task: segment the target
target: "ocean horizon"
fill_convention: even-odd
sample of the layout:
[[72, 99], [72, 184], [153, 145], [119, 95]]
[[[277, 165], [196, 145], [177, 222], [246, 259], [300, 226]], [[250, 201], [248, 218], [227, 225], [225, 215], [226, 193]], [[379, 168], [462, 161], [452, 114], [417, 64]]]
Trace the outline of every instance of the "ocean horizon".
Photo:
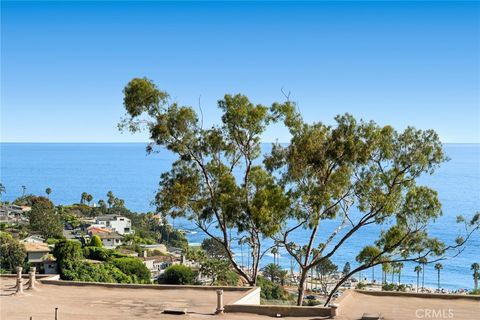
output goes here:
[[[53, 190], [50, 198], [56, 204], [65, 204], [78, 203], [82, 192], [93, 194], [94, 202], [106, 198], [106, 193], [110, 190], [118, 197], [124, 199], [126, 207], [135, 212], [155, 211], [151, 202], [154, 198], [161, 173], [168, 171], [176, 156], [164, 149], [159, 153], [147, 154], [145, 150], [147, 143], [138, 142], [124, 143], [117, 142], [101, 143], [86, 142], [82, 143], [2, 142], [0, 146], [0, 181], [6, 188], [6, 194], [2, 195], [2, 200], [11, 201], [22, 195], [22, 185], [26, 186], [26, 193], [43, 195], [47, 186]], [[446, 155], [451, 159], [439, 168], [434, 175], [421, 177], [417, 182], [431, 187], [438, 191], [443, 208], [443, 216], [428, 229], [432, 234], [445, 241], [452, 242], [461, 231], [460, 226], [454, 224], [456, 216], [462, 214], [468, 217], [480, 210], [480, 143], [445, 143], [444, 147]], [[477, 232], [462, 253], [453, 259], [442, 261], [444, 268], [441, 275], [442, 287], [452, 289], [473, 287], [473, 277], [469, 266], [474, 262], [479, 262], [480, 236]], [[347, 260], [355, 267], [355, 256], [364, 245], [372, 243], [379, 227], [363, 231], [350, 241], [333, 260], [341, 269]], [[416, 277], [413, 264], [407, 264], [402, 271], [402, 283], [416, 283]], [[425, 285], [431, 287], [437, 287], [437, 274], [432, 265], [427, 265], [425, 273]], [[194, 226], [186, 220], [176, 219], [175, 227], [193, 230]], [[201, 231], [188, 236], [190, 243], [200, 243], [204, 236]], [[285, 268], [290, 268], [290, 259], [283, 251], [278, 262]], [[246, 259], [246, 254], [237, 246], [233, 248], [238, 256]], [[323, 226], [325, 232], [333, 227], [333, 222], [326, 221]], [[375, 269], [375, 279], [381, 280], [381, 267]], [[261, 147], [264, 153], [268, 152], [271, 144], [265, 142]], [[263, 264], [273, 261], [273, 257], [266, 255]], [[302, 241], [302, 233], [294, 235], [294, 240]], [[362, 276], [371, 277], [371, 271], [367, 270]]]

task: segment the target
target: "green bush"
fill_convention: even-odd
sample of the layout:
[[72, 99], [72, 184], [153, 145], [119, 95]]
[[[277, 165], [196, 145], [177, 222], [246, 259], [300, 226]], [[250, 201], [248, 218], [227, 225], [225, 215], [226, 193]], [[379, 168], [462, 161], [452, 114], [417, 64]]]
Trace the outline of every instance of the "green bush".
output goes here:
[[90, 246], [99, 248], [103, 247], [103, 245], [102, 241], [98, 235], [93, 235], [91, 239], [89, 244]]
[[94, 260], [105, 261], [109, 260], [112, 256], [113, 250], [106, 249], [93, 246], [83, 247], [83, 254], [85, 258]]
[[311, 300], [304, 300], [304, 304], [302, 305], [307, 306], [316, 306], [322, 304], [322, 302], [318, 300], [314, 299], [309, 299]]
[[179, 284], [183, 285], [188, 284], [195, 284], [196, 274], [190, 267], [182, 265], [175, 265], [168, 267], [165, 271], [163, 278], [163, 282], [170, 284]]
[[356, 289], [362, 290], [366, 288], [366, 284], [362, 283], [364, 282], [360, 282], [356, 285]]
[[130, 257], [123, 257], [119, 258], [115, 258], [111, 259], [111, 264], [115, 266], [125, 274], [131, 276], [133, 281], [140, 283], [150, 283], [151, 274], [147, 267], [143, 263], [142, 261], [136, 258]]
[[471, 291], [470, 290], [470, 294], [475, 295], [480, 295], [480, 289], [475, 289]]
[[267, 300], [290, 300], [293, 298], [292, 297], [284, 288], [279, 285], [272, 282], [266, 278], [265, 277], [261, 277], [259, 276], [257, 280], [257, 284], [261, 289], [261, 298]]

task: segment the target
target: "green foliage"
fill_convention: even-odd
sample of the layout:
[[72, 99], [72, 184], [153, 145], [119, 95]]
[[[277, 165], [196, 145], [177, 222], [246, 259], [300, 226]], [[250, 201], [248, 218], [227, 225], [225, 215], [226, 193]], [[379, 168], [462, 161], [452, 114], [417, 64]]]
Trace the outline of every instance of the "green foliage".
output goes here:
[[150, 272], [146, 266], [144, 265], [142, 261], [136, 258], [130, 257], [123, 257], [119, 258], [114, 258], [109, 262], [116, 267], [121, 271], [126, 274], [131, 276], [134, 282], [143, 283], [151, 283], [150, 276], [151, 278]]
[[315, 306], [320, 305], [323, 303], [319, 300], [314, 299], [310, 299], [306, 301], [307, 302], [302, 305], [306, 306]]
[[3, 232], [0, 232], [0, 268], [10, 273], [14, 273], [17, 266], [23, 266], [25, 260], [27, 256], [24, 246], [16, 239], [11, 236], [11, 234]]
[[279, 282], [283, 270], [282, 269], [279, 265], [273, 263], [269, 263], [264, 267], [262, 268], [262, 272], [263, 276], [269, 279], [270, 279], [271, 282]]
[[100, 248], [104, 246], [103, 245], [102, 241], [98, 235], [93, 235], [90, 240], [90, 241], [89, 245], [91, 246]]
[[30, 229], [39, 233], [46, 238], [57, 238], [62, 237], [63, 225], [61, 217], [54, 208], [53, 203], [46, 198], [42, 197], [36, 197], [32, 199], [32, 207], [29, 213], [29, 219]]
[[[219, 228], [222, 235], [220, 239], [224, 246], [229, 249], [229, 229], [234, 228], [251, 238], [249, 245], [253, 248], [260, 246], [264, 237], [272, 235], [279, 230], [280, 222], [284, 220], [289, 202], [283, 191], [282, 187], [276, 184], [274, 177], [261, 166], [253, 164], [260, 156], [260, 137], [273, 118], [268, 107], [254, 104], [244, 95], [226, 95], [217, 104], [222, 113], [222, 123], [207, 129], [203, 128], [194, 109], [174, 103], [168, 104], [168, 94], [159, 90], [150, 80], [136, 78], [129, 82], [124, 90], [124, 105], [128, 115], [119, 126], [134, 132], [145, 128], [149, 130], [151, 139], [154, 143], [147, 149], [153, 152], [154, 145], [167, 148], [178, 156], [170, 171], [162, 174], [156, 201], [159, 212], [172, 217], [184, 217], [196, 222], [205, 232], [210, 226]], [[231, 251], [227, 256], [234, 269], [251, 284], [255, 283], [257, 268], [251, 275], [239, 268]], [[235, 177], [234, 171], [239, 173], [242, 177], [239, 182]], [[260, 257], [255, 255], [254, 260]]]
[[362, 283], [364, 282], [360, 282], [356, 285], [356, 289], [362, 290], [366, 288], [366, 284]]
[[210, 258], [223, 259], [227, 258], [228, 256], [227, 252], [225, 248], [222, 244], [220, 239], [209, 238], [205, 238], [202, 242], [201, 247]]
[[257, 284], [261, 289], [261, 299], [268, 300], [292, 300], [292, 296], [282, 287], [280, 285], [276, 284], [264, 277], [259, 276], [257, 280]]
[[168, 284], [172, 284], [189, 285], [195, 284], [196, 280], [196, 274], [190, 267], [183, 265], [178, 264], [170, 266], [166, 269], [163, 275], [163, 281]]
[[92, 246], [88, 246], [83, 248], [83, 254], [85, 258], [89, 259], [102, 261], [106, 261], [111, 259], [114, 253], [114, 250], [107, 249], [100, 247]]
[[67, 262], [61, 279], [68, 280], [91, 282], [122, 283], [134, 283], [131, 277], [127, 275], [113, 265], [111, 264], [98, 264], [86, 262], [78, 263], [74, 263], [70, 262]]
[[72, 269], [77, 267], [80, 265], [80, 261], [83, 259], [83, 255], [81, 246], [80, 242], [71, 240], [62, 240], [56, 244], [54, 249], [53, 254], [57, 261], [58, 266], [61, 278], [66, 280], [72, 278]]

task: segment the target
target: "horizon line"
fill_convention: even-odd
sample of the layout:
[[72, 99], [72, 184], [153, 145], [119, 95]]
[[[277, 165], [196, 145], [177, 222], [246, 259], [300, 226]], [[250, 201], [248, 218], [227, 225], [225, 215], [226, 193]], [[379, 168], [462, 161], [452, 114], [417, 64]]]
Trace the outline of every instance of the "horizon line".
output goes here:
[[[47, 141], [6, 141], [7, 142], [0, 141], [0, 144], [148, 144], [151, 142], [144, 142], [140, 141], [138, 142], [104, 141], [55, 141], [51, 142]], [[480, 141], [476, 142], [440, 142], [443, 144], [480, 144]], [[290, 142], [269, 141], [265, 141], [260, 144], [267, 144], [274, 143], [287, 144]]]

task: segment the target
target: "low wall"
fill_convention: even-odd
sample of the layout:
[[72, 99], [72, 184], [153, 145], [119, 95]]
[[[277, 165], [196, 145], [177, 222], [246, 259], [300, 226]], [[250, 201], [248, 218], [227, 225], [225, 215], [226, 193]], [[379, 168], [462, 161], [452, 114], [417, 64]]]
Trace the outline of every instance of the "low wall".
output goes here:
[[252, 289], [251, 287], [227, 286], [218, 286], [184, 285], [176, 285], [154, 284], [131, 284], [109, 283], [89, 282], [71, 281], [63, 280], [43, 279], [39, 281], [43, 284], [55, 285], [64, 286], [94, 286], [110, 288], [117, 288], [140, 289], [156, 289], [160, 290], [165, 289], [190, 289], [212, 291], [220, 290], [229, 291], [242, 291], [246, 292]]
[[328, 317], [332, 316], [332, 309], [323, 307], [315, 307], [275, 305], [258, 305], [232, 304], [230, 305], [225, 305], [225, 312], [230, 313], [246, 313], [262, 315], [276, 317], [279, 315], [283, 317], [316, 317], [320, 316], [323, 317]]
[[[37, 280], [39, 279], [43, 279], [50, 278], [56, 275], [48, 274], [38, 274], [38, 272], [35, 276]], [[17, 276], [17, 274], [0, 274], [0, 277], [9, 278], [16, 278]], [[29, 274], [27, 273], [22, 273], [22, 278], [29, 278]]]
[[257, 287], [256, 288], [250, 289], [250, 291], [240, 299], [233, 303], [235, 305], [260, 305], [261, 288]]
[[354, 291], [364, 294], [378, 296], [384, 296], [407, 297], [427, 298], [442, 299], [452, 300], [457, 299], [466, 299], [480, 301], [480, 295], [472, 295], [452, 294], [430, 293], [403, 292], [393, 291], [378, 291], [358, 290]]

